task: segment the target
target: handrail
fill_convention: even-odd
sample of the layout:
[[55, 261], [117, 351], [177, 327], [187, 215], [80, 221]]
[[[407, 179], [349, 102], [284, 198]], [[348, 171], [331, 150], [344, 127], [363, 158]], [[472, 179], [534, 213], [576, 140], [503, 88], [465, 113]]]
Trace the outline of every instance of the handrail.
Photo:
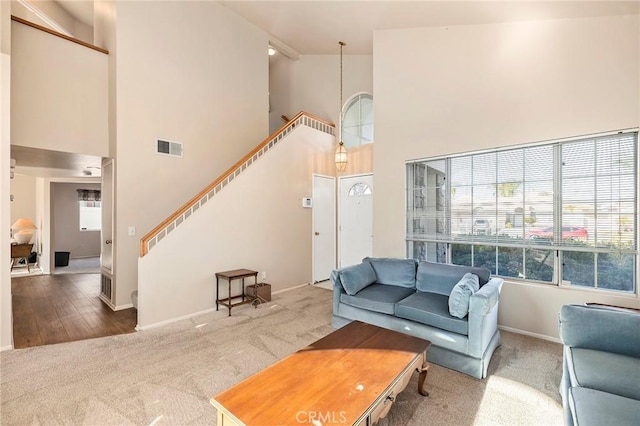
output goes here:
[[12, 14], [11, 20], [22, 24], [64, 39], [83, 46], [97, 51], [108, 55], [109, 54], [108, 50], [104, 49], [81, 40], [76, 38], [72, 37], [66, 35], [26, 20], [13, 15]]
[[[223, 173], [216, 179], [188, 201], [172, 214], [149, 232], [140, 240], [140, 257], [144, 257], [150, 250], [150, 242], [166, 230], [170, 232], [183, 222], [178, 220], [184, 215], [184, 219], [189, 216], [185, 214], [193, 209], [194, 211], [207, 201], [243, 170], [265, 152], [272, 147], [281, 139], [289, 133], [298, 123], [309, 126], [333, 135], [335, 126], [334, 124], [305, 112], [300, 112], [276, 131], [268, 137]], [[173, 223], [173, 228], [169, 229]]]

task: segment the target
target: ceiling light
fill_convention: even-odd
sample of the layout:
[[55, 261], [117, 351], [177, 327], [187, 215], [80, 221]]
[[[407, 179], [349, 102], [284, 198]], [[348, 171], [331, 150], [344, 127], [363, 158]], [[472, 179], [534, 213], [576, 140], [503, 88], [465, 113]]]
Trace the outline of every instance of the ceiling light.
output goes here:
[[275, 55], [277, 51], [272, 47], [270, 45], [268, 48], [268, 52], [269, 56], [271, 56]]

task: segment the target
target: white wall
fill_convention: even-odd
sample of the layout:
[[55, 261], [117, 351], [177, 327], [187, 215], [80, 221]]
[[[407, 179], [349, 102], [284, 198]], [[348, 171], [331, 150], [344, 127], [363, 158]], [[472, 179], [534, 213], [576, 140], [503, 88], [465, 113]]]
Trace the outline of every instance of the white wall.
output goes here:
[[[271, 128], [276, 128], [274, 122], [283, 114], [292, 117], [300, 111], [304, 111], [339, 125], [340, 113], [340, 55], [303, 55], [296, 61], [284, 58], [270, 66], [270, 90], [273, 108], [278, 112], [271, 114]], [[373, 57], [369, 55], [343, 55], [343, 104], [356, 94], [364, 92], [373, 94]], [[336, 173], [340, 175], [348, 175], [373, 172], [373, 155], [374, 145], [348, 148], [348, 164], [345, 171]], [[374, 108], [376, 103], [376, 98], [374, 94]]]
[[100, 256], [101, 244], [100, 231], [81, 231], [79, 227], [79, 209], [77, 189], [91, 189], [100, 190], [101, 185], [92, 183], [51, 183], [50, 199], [51, 203], [51, 215], [50, 219], [51, 231], [50, 249], [53, 254], [57, 251], [64, 252], [70, 252], [70, 259]]
[[[116, 307], [131, 304], [130, 293], [137, 288], [140, 238], [157, 225], [259, 143], [268, 135], [268, 36], [218, 2], [184, 2], [119, 2], [114, 5], [115, 13], [107, 12], [103, 18], [108, 22], [96, 22], [96, 32], [107, 31], [104, 35], [96, 34], [96, 40], [115, 43], [115, 50], [107, 46], [115, 57], [115, 93], [110, 98], [117, 103], [115, 108], [116, 180], [114, 258], [117, 270], [115, 296]], [[182, 159], [154, 154], [156, 137], [184, 143], [184, 155]], [[129, 226], [136, 226], [137, 236], [127, 236]], [[97, 12], [102, 14], [105, 3], [96, 5]]]
[[[11, 11], [10, 2], [0, 1], [0, 195], [0, 228], [7, 230], [11, 227], [10, 201], [6, 194], [10, 194], [10, 121], [11, 67], [11, 23], [10, 19]], [[0, 351], [13, 348], [12, 333], [11, 287], [10, 272], [10, 236], [8, 232], [0, 232]]]
[[16, 22], [11, 22], [12, 35], [11, 126], [12, 145], [102, 156], [108, 156], [108, 128], [107, 124], [108, 92], [108, 58], [105, 54]]
[[10, 181], [10, 189], [11, 193], [14, 197], [14, 199], [11, 203], [11, 225], [20, 218], [27, 218], [33, 221], [37, 226], [36, 219], [36, 178], [32, 176], [19, 174], [14, 174], [14, 178]]
[[[640, 29], [638, 16], [626, 16], [488, 25], [379, 31], [374, 34], [375, 145], [374, 172], [377, 193], [374, 199], [374, 255], [379, 256], [405, 256], [405, 160], [470, 151], [635, 127], [640, 125]], [[540, 335], [557, 337], [557, 314], [561, 305], [568, 302], [596, 301], [639, 307], [638, 298], [604, 296], [598, 292], [508, 283], [504, 287], [499, 319], [500, 325]]]
[[[340, 55], [302, 55], [298, 61], [291, 61], [290, 79], [290, 113], [291, 117], [302, 110], [334, 123], [338, 124], [340, 116]], [[373, 57], [369, 55], [351, 55], [343, 54], [343, 103], [353, 95], [362, 92], [373, 93]], [[374, 106], [376, 102], [376, 97], [374, 93]], [[339, 47], [336, 42], [336, 50]], [[348, 50], [348, 46], [343, 49]]]
[[[250, 166], [158, 244], [144, 257], [139, 260], [139, 292], [138, 325], [143, 328], [215, 308], [215, 272], [244, 268], [267, 273], [266, 282], [272, 284], [272, 292], [308, 282], [312, 279], [312, 210], [301, 207], [302, 198], [312, 196], [312, 173], [325, 173], [333, 169], [332, 154], [336, 138], [304, 126], [297, 126], [295, 130]], [[221, 281], [221, 296], [227, 295], [227, 281]], [[240, 282], [235, 281], [232, 286], [232, 292], [239, 291]]]

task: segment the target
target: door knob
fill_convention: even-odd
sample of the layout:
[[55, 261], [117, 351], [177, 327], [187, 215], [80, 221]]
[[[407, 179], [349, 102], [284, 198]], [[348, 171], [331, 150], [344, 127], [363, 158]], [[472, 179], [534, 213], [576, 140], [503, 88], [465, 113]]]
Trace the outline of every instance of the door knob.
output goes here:
[[108, 245], [112, 243], [112, 240], [106, 240], [105, 243], [106, 244]]
[[321, 234], [319, 232], [315, 232], [316, 237], [317, 236]]

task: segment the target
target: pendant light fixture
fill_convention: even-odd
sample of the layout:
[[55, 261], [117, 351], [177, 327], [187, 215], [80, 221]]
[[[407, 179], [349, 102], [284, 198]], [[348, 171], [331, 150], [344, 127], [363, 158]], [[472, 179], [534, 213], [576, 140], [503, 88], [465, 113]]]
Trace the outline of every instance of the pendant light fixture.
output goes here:
[[347, 158], [347, 151], [342, 140], [342, 118], [343, 96], [343, 47], [347, 44], [339, 40], [340, 50], [340, 105], [339, 142], [338, 146], [335, 153], [335, 161], [336, 167], [338, 171], [344, 171], [346, 168], [348, 159]]

